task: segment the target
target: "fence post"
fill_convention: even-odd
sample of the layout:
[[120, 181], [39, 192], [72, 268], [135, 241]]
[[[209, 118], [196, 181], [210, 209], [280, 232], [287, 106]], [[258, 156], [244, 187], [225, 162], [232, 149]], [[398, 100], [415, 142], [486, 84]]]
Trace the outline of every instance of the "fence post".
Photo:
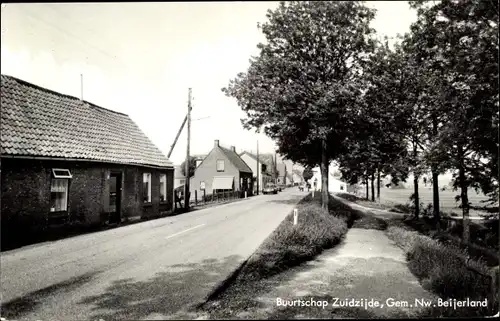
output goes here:
[[195, 206], [197, 206], [197, 190], [195, 190]]
[[294, 225], [297, 225], [298, 223], [298, 211], [296, 208], [293, 210], [294, 216]]
[[204, 188], [203, 193], [203, 203], [205, 206], [206, 202], [206, 192]]

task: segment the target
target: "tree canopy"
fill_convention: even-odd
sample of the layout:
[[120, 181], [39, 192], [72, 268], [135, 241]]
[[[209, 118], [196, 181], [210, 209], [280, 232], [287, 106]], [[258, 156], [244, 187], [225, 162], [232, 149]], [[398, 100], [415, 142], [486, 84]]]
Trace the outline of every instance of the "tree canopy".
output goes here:
[[[292, 1], [281, 2], [278, 8], [267, 13], [268, 22], [258, 26], [265, 36], [267, 42], [259, 44], [260, 54], [252, 58], [247, 72], [238, 74], [223, 91], [227, 95], [235, 98], [247, 117], [241, 121], [245, 128], [263, 129], [265, 133], [276, 141], [279, 153], [291, 160], [312, 167], [320, 165], [323, 179], [327, 180], [329, 162], [339, 157], [348, 151], [346, 140], [353, 125], [356, 114], [355, 104], [362, 91], [362, 84], [358, 81], [363, 65], [374, 45], [372, 37], [374, 30], [370, 28], [369, 23], [374, 17], [374, 11], [357, 1], [328, 2]], [[322, 187], [322, 202], [325, 208], [328, 203], [327, 185], [324, 180]]]

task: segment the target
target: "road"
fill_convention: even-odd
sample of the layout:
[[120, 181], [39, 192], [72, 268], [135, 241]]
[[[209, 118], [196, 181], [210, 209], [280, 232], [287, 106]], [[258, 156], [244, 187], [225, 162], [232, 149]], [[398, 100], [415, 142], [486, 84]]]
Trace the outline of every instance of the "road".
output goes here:
[[115, 320], [164, 319], [203, 301], [216, 285], [225, 279], [245, 260], [249, 257], [286, 216], [306, 193], [293, 188], [274, 195], [261, 195], [237, 202], [199, 210], [184, 214], [140, 223], [119, 228], [31, 246], [1, 253], [2, 316], [10, 320]]

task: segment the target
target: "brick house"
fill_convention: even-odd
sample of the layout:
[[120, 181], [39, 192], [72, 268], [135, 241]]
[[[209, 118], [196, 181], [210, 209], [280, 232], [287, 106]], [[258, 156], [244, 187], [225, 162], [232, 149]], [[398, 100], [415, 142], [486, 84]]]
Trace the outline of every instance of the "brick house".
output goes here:
[[[274, 156], [271, 154], [259, 154], [259, 165], [260, 169], [259, 182], [259, 191], [262, 192], [263, 188], [270, 182], [274, 183], [276, 176], [276, 167], [274, 161]], [[247, 165], [252, 169], [254, 181], [257, 179], [257, 156], [249, 151], [245, 151], [239, 154], [239, 155]], [[254, 185], [254, 190], [257, 188], [256, 183]]]
[[172, 164], [127, 115], [106, 109], [70, 96], [58, 93], [6, 75], [1, 75], [1, 217], [2, 239], [20, 232], [37, 231], [51, 225], [74, 223], [86, 226], [127, 221], [137, 219], [155, 217], [173, 210], [173, 191], [174, 169]]
[[206, 195], [210, 195], [215, 191], [239, 191], [241, 192], [248, 191], [251, 196], [252, 184], [252, 171], [249, 167], [240, 157], [237, 153], [233, 145], [229, 149], [219, 145], [219, 140], [215, 140], [213, 149], [206, 156], [196, 169], [194, 175], [190, 180], [190, 189], [191, 199], [195, 198], [195, 189], [198, 198], [202, 197], [204, 188]]

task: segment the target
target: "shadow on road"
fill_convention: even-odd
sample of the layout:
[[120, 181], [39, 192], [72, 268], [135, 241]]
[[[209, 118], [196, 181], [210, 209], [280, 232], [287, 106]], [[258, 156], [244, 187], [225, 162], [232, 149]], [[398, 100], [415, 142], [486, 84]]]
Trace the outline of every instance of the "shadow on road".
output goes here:
[[36, 310], [36, 309], [46, 297], [52, 295], [63, 292], [68, 292], [77, 288], [91, 281], [99, 272], [92, 272], [76, 277], [70, 279], [31, 293], [22, 297], [3, 304], [1, 306], [1, 317], [8, 319], [18, 319]]
[[157, 273], [154, 277], [144, 281], [139, 281], [131, 279], [123, 279], [116, 281], [101, 294], [84, 298], [79, 304], [94, 306], [92, 319], [116, 320], [132, 320], [158, 318], [164, 319], [180, 313], [191, 306], [196, 304], [213, 290], [241, 261], [241, 256], [230, 256], [220, 260], [208, 259], [199, 263], [181, 264], [166, 267], [164, 272]]

